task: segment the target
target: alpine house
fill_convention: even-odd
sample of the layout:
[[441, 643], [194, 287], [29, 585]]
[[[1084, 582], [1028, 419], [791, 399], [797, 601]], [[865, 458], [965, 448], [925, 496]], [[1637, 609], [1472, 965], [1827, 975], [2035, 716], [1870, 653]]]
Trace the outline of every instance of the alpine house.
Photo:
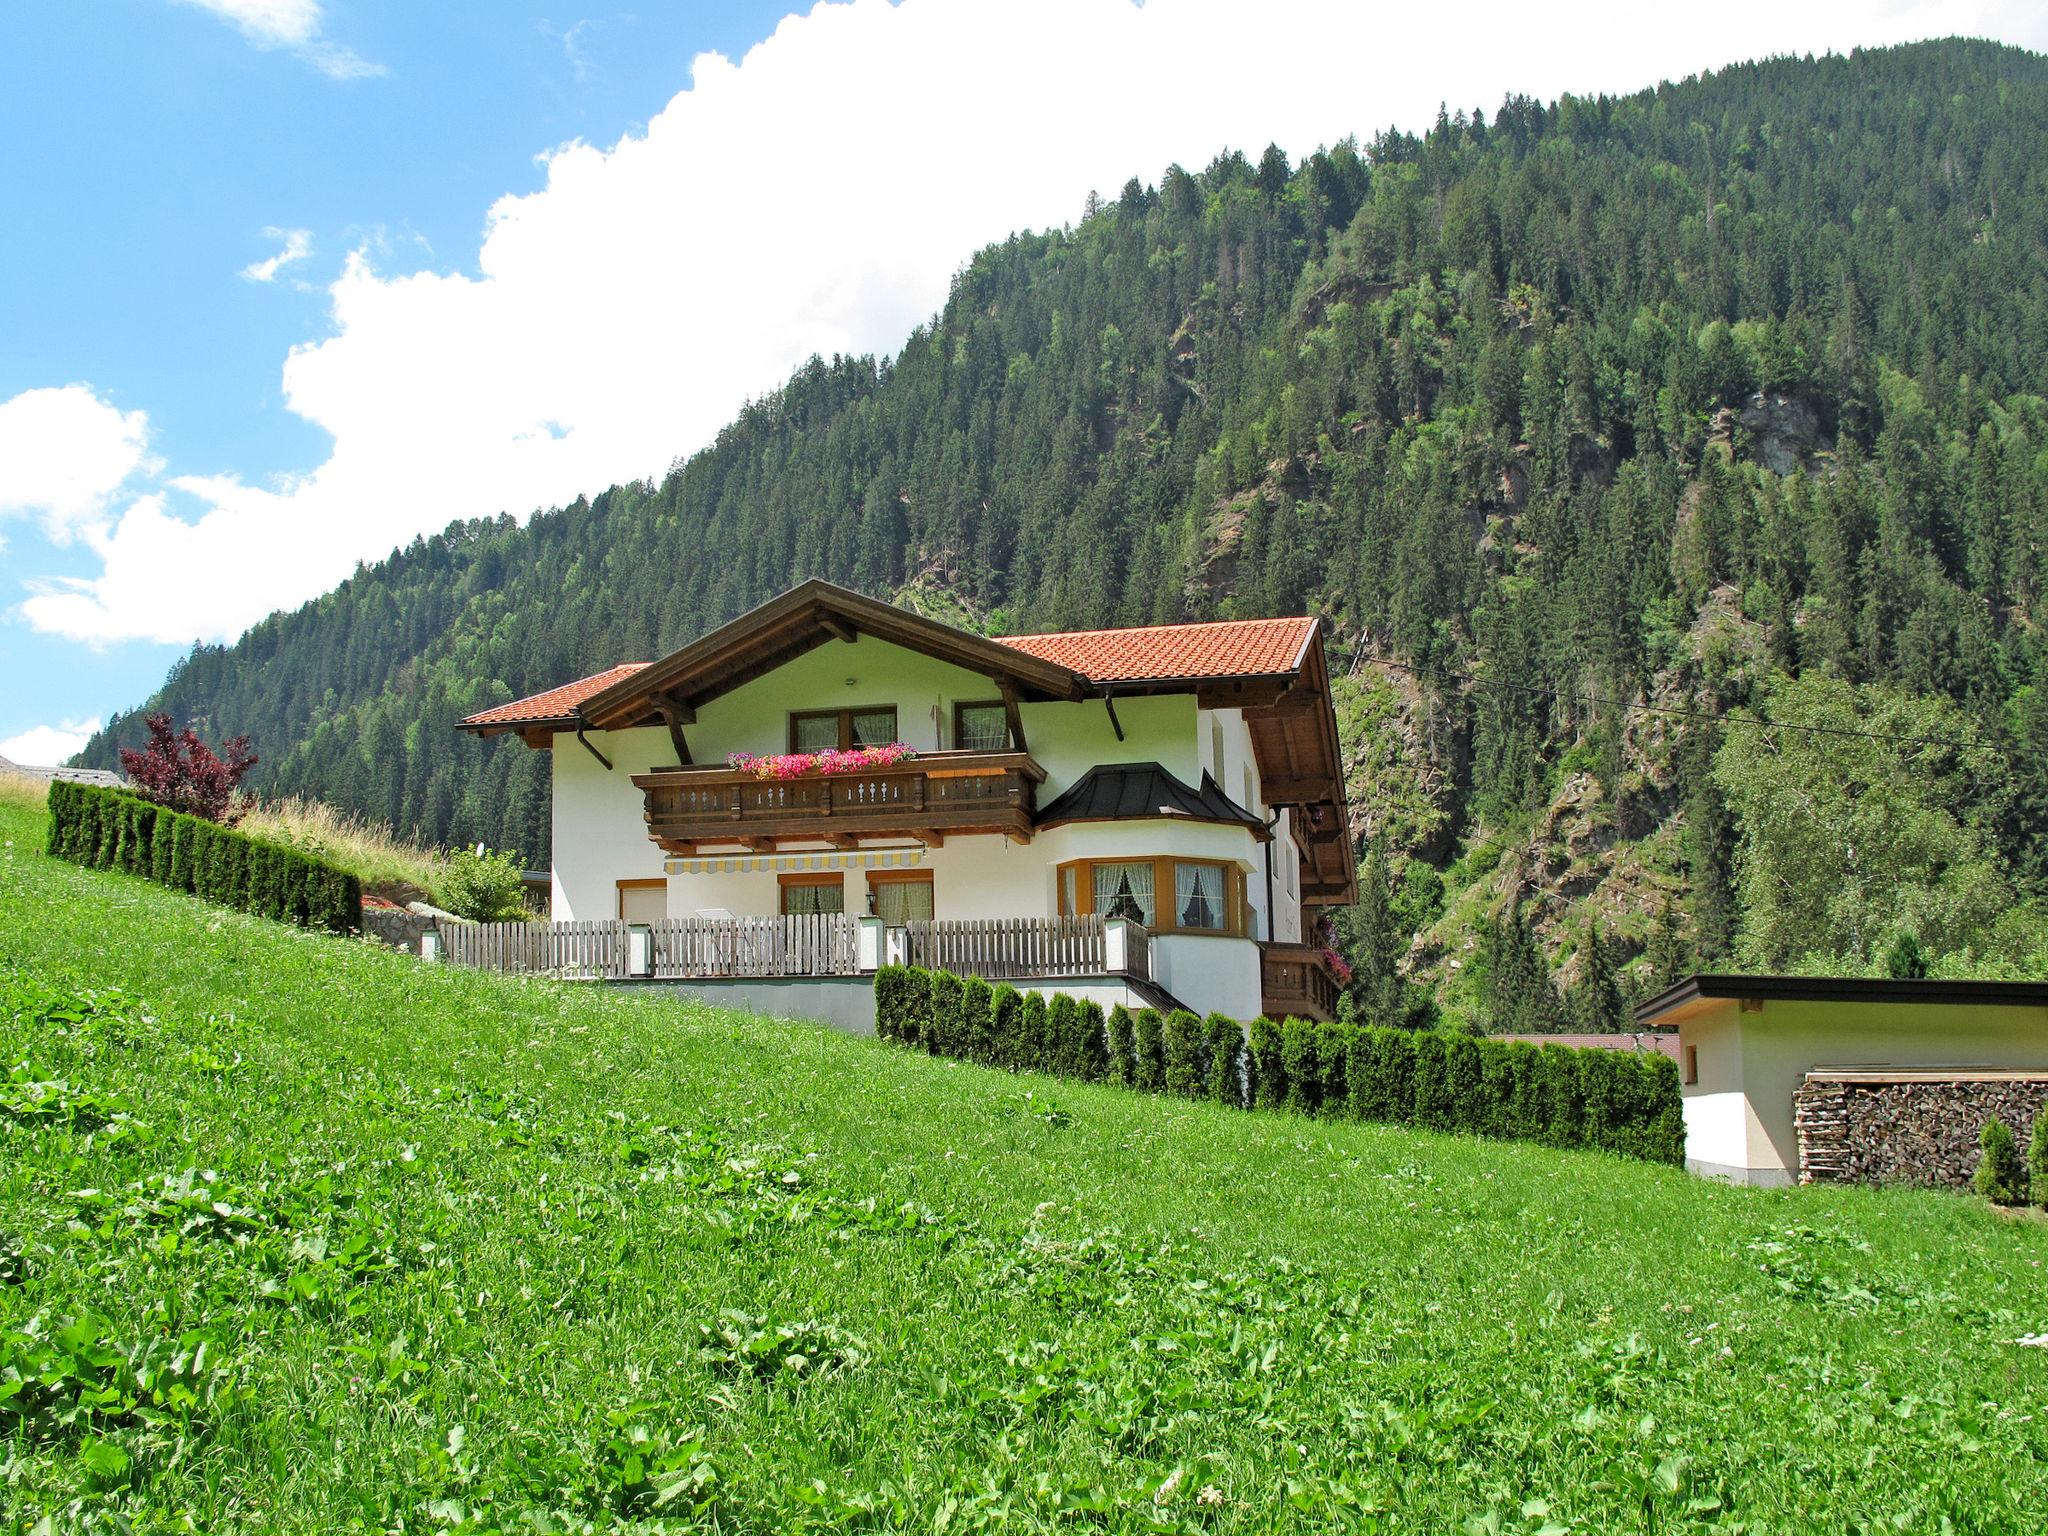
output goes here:
[[629, 663], [469, 716], [460, 728], [554, 750], [552, 914], [557, 923], [605, 920], [647, 934], [628, 973], [759, 1006], [762, 983], [803, 985], [778, 1011], [840, 1017], [860, 1011], [833, 1000], [881, 962], [906, 960], [1104, 999], [1225, 1013], [1330, 1016], [1341, 967], [1323, 940], [1322, 910], [1356, 899], [1355, 862], [1320, 624], [1309, 616], [988, 638], [811, 580], [654, 663]]

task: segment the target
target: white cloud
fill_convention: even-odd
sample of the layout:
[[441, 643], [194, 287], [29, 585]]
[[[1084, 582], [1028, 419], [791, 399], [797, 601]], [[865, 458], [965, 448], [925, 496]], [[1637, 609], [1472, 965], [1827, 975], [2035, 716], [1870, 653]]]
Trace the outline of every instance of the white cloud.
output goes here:
[[[745, 399], [773, 388], [810, 353], [891, 351], [944, 301], [951, 276], [977, 247], [1017, 229], [1071, 223], [1091, 187], [1111, 196], [1133, 173], [1152, 181], [1173, 160], [1200, 169], [1224, 147], [1308, 149], [1392, 124], [1426, 127], [1440, 102], [1492, 112], [1506, 92], [1630, 90], [1755, 54], [1814, 51], [1960, 32], [2048, 45], [2048, 13], [2001, 4], [1730, 2], [1704, 33], [1687, 13], [1612, 3], [1585, 6], [1572, 23], [1531, 24], [1526, 6], [1471, 6], [1446, 50], [1440, 11], [1321, 0], [1273, 0], [1252, 15], [1228, 0], [901, 0], [857, 0], [789, 18], [739, 62], [708, 54], [645, 131], [606, 149], [572, 143], [544, 156], [545, 187], [492, 206], [474, 276], [433, 270], [389, 276], [360, 248], [330, 288], [333, 335], [292, 349], [282, 376], [288, 406], [333, 436], [328, 458], [292, 483], [260, 489], [229, 473], [184, 477], [131, 503], [94, 539], [105, 569], [92, 579], [45, 583], [24, 609], [37, 627], [87, 640], [229, 638], [270, 610], [314, 597], [364, 561], [456, 516], [527, 512], [648, 473], [709, 440]], [[285, 45], [318, 34], [315, 6], [216, 4]], [[196, 502], [196, 521], [179, 515], [171, 494]]]
[[124, 412], [99, 398], [88, 385], [76, 384], [29, 390], [0, 403], [0, 516], [37, 515], [49, 539], [61, 546], [103, 521], [111, 498], [133, 474], [155, 468], [147, 453], [147, 417], [142, 410]]
[[318, 0], [180, 0], [185, 4], [206, 10], [236, 27], [250, 43], [262, 49], [283, 49], [306, 61], [331, 78], [345, 80], [385, 75], [385, 66], [368, 61], [324, 35], [322, 8]]
[[273, 282], [282, 266], [308, 258], [312, 250], [311, 234], [309, 230], [266, 227], [263, 233], [267, 239], [282, 241], [282, 247], [275, 255], [253, 263], [241, 270], [240, 276], [250, 281], [268, 283]]
[[65, 720], [57, 725], [39, 725], [15, 736], [0, 741], [0, 755], [16, 765], [41, 767], [62, 765], [82, 750], [91, 736], [101, 728], [102, 720], [98, 717]]

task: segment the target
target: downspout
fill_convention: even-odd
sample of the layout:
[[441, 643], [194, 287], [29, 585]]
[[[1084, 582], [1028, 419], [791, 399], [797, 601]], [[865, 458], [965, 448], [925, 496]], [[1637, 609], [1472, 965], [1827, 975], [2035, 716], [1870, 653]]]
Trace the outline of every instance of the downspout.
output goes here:
[[1102, 687], [1101, 696], [1118, 741], [1122, 742], [1126, 739], [1114, 706], [1113, 691], [1106, 682]]
[[585, 736], [586, 725], [579, 707], [574, 713], [576, 739], [608, 772], [614, 769], [613, 763], [593, 744]]
[[1283, 808], [1274, 808], [1268, 816], [1265, 823], [1269, 836], [1263, 851], [1263, 859], [1265, 894], [1265, 910], [1267, 933], [1266, 941], [1269, 945], [1276, 941], [1275, 916], [1273, 901], [1274, 886], [1273, 881], [1272, 858], [1273, 835]]

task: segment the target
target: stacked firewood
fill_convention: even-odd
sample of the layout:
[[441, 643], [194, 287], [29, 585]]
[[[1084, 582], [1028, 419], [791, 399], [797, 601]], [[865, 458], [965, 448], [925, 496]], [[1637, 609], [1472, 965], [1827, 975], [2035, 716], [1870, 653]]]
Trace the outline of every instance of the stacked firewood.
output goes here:
[[1800, 1182], [1894, 1183], [1966, 1189], [1979, 1157], [1978, 1140], [1983, 1125], [1995, 1115], [2025, 1144], [2034, 1117], [2048, 1107], [2048, 1076], [1968, 1075], [1942, 1080], [1880, 1081], [1810, 1073], [1794, 1096], [1795, 1128], [1799, 1144]]

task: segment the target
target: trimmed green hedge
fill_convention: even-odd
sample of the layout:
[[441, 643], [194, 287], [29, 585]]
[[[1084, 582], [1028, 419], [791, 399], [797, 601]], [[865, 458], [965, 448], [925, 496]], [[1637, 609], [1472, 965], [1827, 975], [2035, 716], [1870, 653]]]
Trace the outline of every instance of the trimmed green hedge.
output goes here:
[[1683, 1162], [1682, 1109], [1676, 1064], [1664, 1054], [1553, 1045], [1299, 1019], [1254, 1019], [1248, 1030], [1225, 1017], [1115, 1008], [1106, 1020], [1098, 1006], [1061, 994], [1051, 998], [901, 965], [876, 972], [877, 1029], [882, 1037], [944, 1055], [1009, 1067], [1264, 1110], [1417, 1125], [1441, 1131], [1608, 1151], [1670, 1165]]
[[125, 791], [59, 780], [49, 787], [49, 853], [88, 867], [121, 871], [267, 918], [349, 933], [361, 927], [361, 885], [356, 875], [294, 849], [256, 839], [234, 829], [162, 807]]

